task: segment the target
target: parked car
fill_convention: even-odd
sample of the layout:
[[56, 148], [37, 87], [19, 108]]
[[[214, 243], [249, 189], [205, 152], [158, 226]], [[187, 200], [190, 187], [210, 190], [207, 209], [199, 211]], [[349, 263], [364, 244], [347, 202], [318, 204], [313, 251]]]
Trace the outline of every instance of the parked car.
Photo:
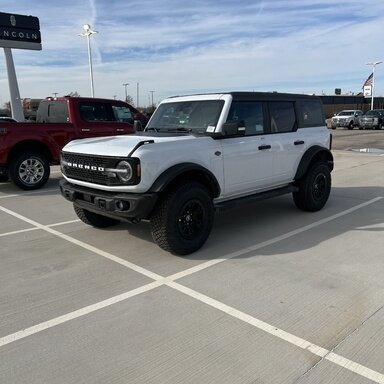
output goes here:
[[359, 119], [363, 114], [364, 113], [360, 110], [343, 110], [336, 115], [332, 117], [331, 121], [331, 125], [332, 129], [336, 129], [338, 127], [342, 127], [346, 128], [351, 129], [359, 125]]
[[384, 122], [384, 109], [376, 109], [368, 111], [364, 114], [364, 115], [359, 118], [359, 129], [382, 129]]
[[42, 187], [48, 180], [50, 173], [50, 165], [58, 164], [60, 159], [60, 152], [64, 145], [74, 139], [131, 134], [144, 127], [147, 120], [145, 116], [132, 106], [122, 101], [105, 99], [73, 97], [62, 97], [60, 98], [48, 98], [41, 101], [38, 108], [36, 122], [24, 122], [2, 121], [0, 129], [0, 182], [6, 181], [10, 178], [19, 188], [26, 190], [33, 190]]

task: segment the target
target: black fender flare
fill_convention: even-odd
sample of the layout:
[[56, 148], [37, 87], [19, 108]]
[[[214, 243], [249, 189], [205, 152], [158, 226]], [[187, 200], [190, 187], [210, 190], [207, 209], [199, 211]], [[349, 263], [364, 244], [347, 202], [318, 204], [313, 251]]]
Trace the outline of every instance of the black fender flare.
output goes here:
[[221, 188], [215, 176], [212, 172], [200, 165], [193, 163], [180, 163], [169, 168], [162, 173], [154, 182], [148, 192], [153, 192], [158, 193], [164, 191], [169, 185], [175, 181], [182, 179], [184, 177], [190, 179], [194, 178], [200, 181], [208, 187], [214, 197], [219, 196], [221, 192]]
[[302, 178], [307, 172], [310, 165], [317, 161], [321, 161], [327, 164], [332, 172], [334, 165], [334, 160], [331, 151], [326, 148], [316, 145], [309, 148], [304, 154], [301, 159], [295, 175], [294, 180], [298, 180]]

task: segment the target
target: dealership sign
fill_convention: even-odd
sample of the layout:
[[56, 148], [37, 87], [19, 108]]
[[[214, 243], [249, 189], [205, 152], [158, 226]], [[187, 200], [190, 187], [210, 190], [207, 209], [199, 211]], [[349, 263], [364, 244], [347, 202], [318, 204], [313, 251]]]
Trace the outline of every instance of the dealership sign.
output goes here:
[[34, 50], [42, 50], [39, 19], [36, 17], [5, 13], [0, 13], [0, 47], [9, 48], [29, 49]]
[[372, 85], [365, 85], [363, 88], [363, 94], [365, 97], [369, 97], [372, 96]]

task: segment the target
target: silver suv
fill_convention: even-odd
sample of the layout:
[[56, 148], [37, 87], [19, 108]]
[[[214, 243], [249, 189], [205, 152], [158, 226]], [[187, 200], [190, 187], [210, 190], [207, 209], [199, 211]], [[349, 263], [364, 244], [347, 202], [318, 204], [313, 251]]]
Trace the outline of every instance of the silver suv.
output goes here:
[[271, 93], [253, 93], [233, 92], [218, 94], [208, 94], [169, 98], [161, 102], [143, 132], [137, 134], [93, 139], [74, 140], [62, 149], [61, 166], [64, 178], [60, 183], [61, 194], [74, 205], [75, 212], [84, 223], [97, 227], [107, 227], [122, 221], [137, 222], [142, 219], [149, 220], [153, 239], [162, 248], [177, 255], [185, 255], [198, 250], [209, 236], [213, 223], [215, 210], [247, 203], [291, 192], [296, 207], [308, 211], [318, 211], [325, 205], [330, 193], [333, 157], [330, 151], [330, 133], [326, 126], [321, 100], [312, 96]]
[[343, 110], [336, 115], [332, 117], [331, 121], [331, 125], [332, 129], [336, 129], [338, 127], [342, 127], [346, 128], [351, 129], [358, 126], [359, 124], [359, 119], [363, 114], [364, 113], [360, 110]]

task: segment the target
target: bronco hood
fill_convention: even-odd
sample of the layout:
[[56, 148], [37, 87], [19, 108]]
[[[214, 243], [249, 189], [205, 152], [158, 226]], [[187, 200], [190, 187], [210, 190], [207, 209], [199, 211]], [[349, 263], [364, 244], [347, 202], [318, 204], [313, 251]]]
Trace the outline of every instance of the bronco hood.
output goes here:
[[123, 157], [128, 155], [132, 150], [143, 142], [162, 143], [173, 141], [183, 141], [196, 139], [196, 136], [190, 135], [145, 135], [140, 134], [136, 135], [126, 135], [102, 137], [85, 139], [74, 140], [68, 143], [63, 149], [64, 152], [68, 152], [86, 154], [96, 154], [99, 156], [112, 156]]

